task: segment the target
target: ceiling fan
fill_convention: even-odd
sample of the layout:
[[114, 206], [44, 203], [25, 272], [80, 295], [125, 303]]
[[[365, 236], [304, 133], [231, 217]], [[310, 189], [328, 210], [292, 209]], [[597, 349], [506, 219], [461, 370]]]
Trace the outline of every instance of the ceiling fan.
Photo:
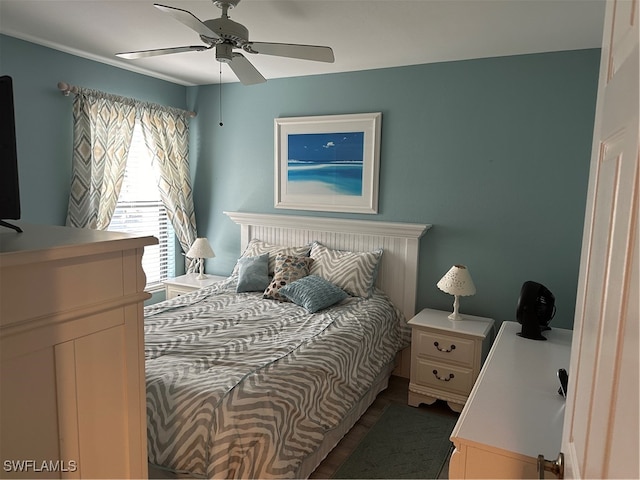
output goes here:
[[251, 42], [248, 38], [248, 29], [242, 25], [231, 20], [228, 15], [229, 10], [239, 4], [240, 0], [214, 0], [213, 3], [223, 11], [220, 18], [202, 21], [189, 11], [159, 4], [153, 4], [156, 8], [170, 15], [200, 35], [203, 45], [177, 47], [117, 53], [118, 58], [135, 59], [153, 56], [177, 53], [208, 50], [215, 48], [216, 59], [220, 62], [228, 64], [243, 85], [251, 85], [267, 81], [242, 53], [233, 50], [240, 49], [247, 53], [268, 55], [332, 63], [335, 59], [331, 47], [323, 46], [260, 42]]

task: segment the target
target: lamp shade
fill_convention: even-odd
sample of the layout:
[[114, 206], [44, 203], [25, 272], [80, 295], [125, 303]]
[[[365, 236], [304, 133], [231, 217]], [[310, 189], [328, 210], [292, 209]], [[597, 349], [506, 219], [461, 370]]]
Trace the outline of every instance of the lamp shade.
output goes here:
[[437, 287], [444, 292], [451, 295], [464, 296], [474, 295], [476, 293], [476, 289], [468, 269], [463, 265], [454, 265], [440, 280], [437, 284]]
[[189, 250], [186, 255], [187, 257], [195, 259], [208, 258], [214, 258], [215, 254], [207, 239], [203, 237], [196, 239]]

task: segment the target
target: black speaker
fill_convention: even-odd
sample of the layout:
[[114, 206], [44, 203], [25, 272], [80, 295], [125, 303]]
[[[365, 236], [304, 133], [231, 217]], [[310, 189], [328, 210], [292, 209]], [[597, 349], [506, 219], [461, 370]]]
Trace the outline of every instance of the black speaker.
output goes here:
[[518, 302], [516, 314], [517, 321], [522, 325], [521, 331], [518, 335], [525, 338], [536, 340], [547, 340], [540, 332], [550, 330], [549, 323], [554, 316], [556, 311], [554, 295], [542, 284], [532, 281], [526, 281], [522, 286]]

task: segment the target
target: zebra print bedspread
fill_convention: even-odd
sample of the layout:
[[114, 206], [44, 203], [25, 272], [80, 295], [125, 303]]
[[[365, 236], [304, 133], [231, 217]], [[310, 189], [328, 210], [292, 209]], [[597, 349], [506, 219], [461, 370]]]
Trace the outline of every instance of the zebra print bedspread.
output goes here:
[[325, 433], [336, 427], [355, 402], [367, 391], [375, 377], [409, 341], [409, 332], [402, 314], [378, 291], [369, 300], [351, 297], [331, 308], [312, 315], [294, 304], [262, 299], [259, 293], [235, 293], [234, 277], [225, 282], [145, 308], [145, 341], [149, 461], [156, 466], [201, 477], [216, 478], [298, 478], [298, 468], [305, 457], [315, 452]]

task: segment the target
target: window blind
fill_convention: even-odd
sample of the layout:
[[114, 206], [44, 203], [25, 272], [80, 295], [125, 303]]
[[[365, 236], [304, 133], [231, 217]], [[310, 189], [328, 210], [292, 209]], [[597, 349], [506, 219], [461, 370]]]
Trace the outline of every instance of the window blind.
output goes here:
[[145, 144], [141, 125], [136, 122], [126, 167], [124, 180], [116, 208], [110, 224], [108, 230], [125, 232], [134, 234], [155, 236], [159, 241], [159, 245], [145, 246], [142, 262], [142, 266], [145, 272], [147, 283], [146, 288], [151, 289], [161, 286], [163, 280], [175, 276], [175, 234], [165, 208], [162, 203], [159, 190], [157, 186], [157, 177], [151, 165], [151, 158]]

